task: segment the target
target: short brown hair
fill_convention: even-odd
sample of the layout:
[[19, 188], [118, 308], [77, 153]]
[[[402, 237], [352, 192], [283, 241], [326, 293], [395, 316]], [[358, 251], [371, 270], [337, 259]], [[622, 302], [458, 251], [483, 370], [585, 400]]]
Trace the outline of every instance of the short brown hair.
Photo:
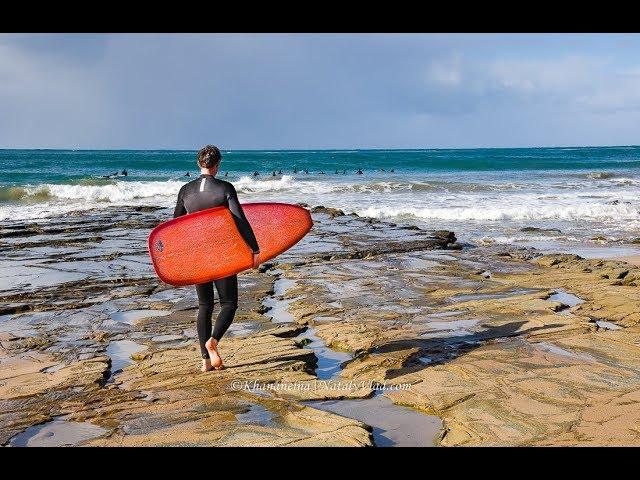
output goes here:
[[197, 162], [199, 167], [204, 168], [212, 168], [218, 165], [222, 157], [219, 149], [215, 146], [211, 145], [207, 145], [199, 150], [197, 156]]

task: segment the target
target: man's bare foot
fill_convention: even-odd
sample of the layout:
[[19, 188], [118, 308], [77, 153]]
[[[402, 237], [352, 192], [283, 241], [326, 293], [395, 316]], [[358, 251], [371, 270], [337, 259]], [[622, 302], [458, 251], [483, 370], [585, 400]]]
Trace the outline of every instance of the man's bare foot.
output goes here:
[[202, 364], [201, 371], [204, 373], [209, 371], [213, 369], [210, 359], [203, 359]]
[[217, 348], [218, 341], [212, 337], [204, 344], [209, 354], [211, 366], [217, 370], [223, 369], [222, 359], [218, 353]]

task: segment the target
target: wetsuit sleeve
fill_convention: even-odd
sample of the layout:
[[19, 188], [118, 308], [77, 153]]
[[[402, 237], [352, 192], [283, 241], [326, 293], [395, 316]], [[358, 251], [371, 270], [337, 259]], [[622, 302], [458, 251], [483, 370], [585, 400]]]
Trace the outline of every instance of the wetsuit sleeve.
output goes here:
[[227, 192], [227, 199], [230, 210], [233, 216], [240, 234], [251, 249], [253, 253], [259, 253], [259, 247], [253, 231], [249, 223], [238, 200], [236, 190], [230, 183]]
[[179, 192], [177, 202], [174, 211], [173, 219], [184, 215], [187, 214], [186, 207], [185, 209], [184, 202], [184, 188], [181, 188]]

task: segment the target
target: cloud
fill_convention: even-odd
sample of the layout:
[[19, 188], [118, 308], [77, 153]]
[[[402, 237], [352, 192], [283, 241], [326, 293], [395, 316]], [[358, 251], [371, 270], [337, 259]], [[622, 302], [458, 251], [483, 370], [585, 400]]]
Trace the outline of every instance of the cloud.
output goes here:
[[213, 141], [227, 148], [448, 147], [565, 144], [593, 144], [594, 139], [609, 144], [638, 142], [629, 123], [640, 118], [640, 63], [624, 37], [593, 36], [425, 35], [164, 34], [54, 35], [0, 35], [0, 147], [139, 148], [193, 148]]

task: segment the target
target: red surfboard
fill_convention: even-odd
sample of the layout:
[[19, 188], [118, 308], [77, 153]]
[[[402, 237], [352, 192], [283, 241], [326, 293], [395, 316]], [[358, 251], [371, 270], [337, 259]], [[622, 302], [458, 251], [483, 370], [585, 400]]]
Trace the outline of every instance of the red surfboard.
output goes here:
[[[232, 215], [228, 208], [221, 206], [185, 215], [163, 223], [153, 229], [148, 238], [148, 250], [156, 273], [163, 282], [176, 286], [199, 284], [236, 274], [253, 266], [252, 252], [238, 231]], [[260, 248], [260, 261], [264, 262], [289, 249], [305, 236], [313, 224], [309, 211], [297, 205], [278, 203], [249, 203], [241, 205], [253, 230]]]

